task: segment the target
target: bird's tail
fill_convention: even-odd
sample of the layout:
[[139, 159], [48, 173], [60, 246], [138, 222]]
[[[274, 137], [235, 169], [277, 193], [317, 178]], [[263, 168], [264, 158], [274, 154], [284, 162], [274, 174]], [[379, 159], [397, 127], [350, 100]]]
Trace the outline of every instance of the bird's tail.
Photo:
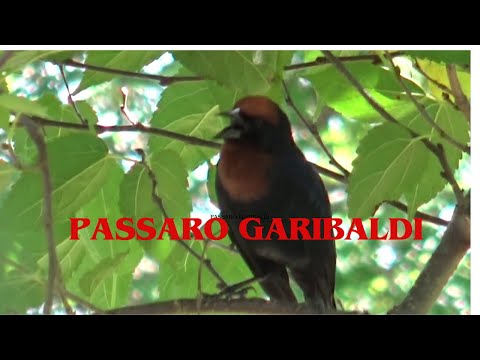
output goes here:
[[310, 306], [315, 313], [328, 313], [329, 311], [336, 310], [337, 306], [334, 297], [334, 279], [332, 280], [326, 273], [322, 273], [298, 271], [291, 271], [296, 281], [303, 291], [306, 304]]

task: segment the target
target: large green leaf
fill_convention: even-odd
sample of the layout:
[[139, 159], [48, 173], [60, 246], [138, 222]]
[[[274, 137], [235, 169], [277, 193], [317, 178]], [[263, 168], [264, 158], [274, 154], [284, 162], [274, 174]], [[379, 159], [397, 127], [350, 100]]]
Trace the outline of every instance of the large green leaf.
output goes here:
[[3, 107], [0, 107], [0, 129], [2, 129], [5, 131], [7, 131], [9, 127], [10, 111]]
[[25, 98], [20, 97], [10, 94], [0, 94], [0, 107], [16, 113], [24, 113], [29, 115], [33, 115], [43, 117], [47, 116], [48, 111], [46, 107], [43, 106], [37, 102], [29, 100]]
[[[414, 187], [408, 189], [405, 194], [409, 207], [409, 216], [412, 217], [415, 212], [421, 205], [426, 203], [433, 199], [445, 186], [447, 182], [441, 175], [443, 171], [437, 157], [428, 151], [427, 154], [427, 162], [422, 176]], [[469, 134], [469, 127], [462, 114], [454, 109], [447, 103], [437, 103], [429, 105], [426, 109], [435, 123], [454, 139], [464, 144], [468, 144], [470, 139]], [[432, 127], [419, 113], [411, 119], [400, 119], [404, 124], [418, 133], [426, 136], [435, 143], [440, 142], [444, 147], [448, 162], [453, 172], [458, 168], [459, 162], [463, 155], [462, 151], [457, 148], [444, 139], [440, 138], [438, 133]]]
[[[89, 51], [86, 61], [87, 64], [112, 69], [134, 72], [139, 72], [144, 67], [160, 57], [165, 51], [152, 50], [150, 51], [105, 51]], [[120, 77], [118, 75], [96, 71], [87, 70], [79, 86], [74, 93], [75, 94], [89, 87], [105, 82], [109, 81], [116, 77]]]
[[[46, 109], [45, 118], [56, 121], [79, 124], [80, 120], [72, 105], [65, 105], [61, 103], [57, 96], [50, 94], [46, 94], [35, 103]], [[25, 163], [30, 163], [37, 153], [37, 148], [24, 128], [20, 127], [14, 130], [13, 138], [15, 146], [15, 151], [18, 158]], [[87, 102], [83, 101], [77, 101], [76, 105], [83, 119], [88, 121], [91, 124], [97, 124], [97, 117], [95, 112]], [[44, 128], [44, 134], [47, 141], [66, 135], [78, 133], [78, 130], [67, 129], [60, 127], [50, 126]]]
[[[52, 185], [52, 200], [54, 221], [59, 222], [67, 221], [68, 217], [96, 196], [99, 187], [103, 185], [108, 178], [112, 170], [117, 166], [115, 160], [108, 156], [108, 150], [104, 142], [95, 136], [88, 134], [76, 134], [55, 139], [47, 145], [50, 173]], [[24, 230], [27, 223], [31, 227], [38, 227], [42, 221], [44, 199], [43, 186], [43, 176], [39, 169], [24, 172], [12, 189], [0, 210], [0, 228]]]
[[104, 240], [104, 236], [99, 232], [96, 240], [91, 240], [98, 218], [106, 218], [114, 239], [116, 235], [116, 221], [122, 217], [118, 206], [120, 193], [120, 185], [122, 181], [123, 173], [118, 166], [110, 172], [108, 182], [98, 191], [98, 195], [78, 212], [75, 216], [89, 218], [92, 222], [89, 227], [79, 231], [80, 240], [72, 242], [80, 244], [76, 246], [83, 246], [83, 250], [75, 250], [84, 253], [83, 260], [67, 283], [69, 290], [86, 297], [92, 303], [101, 308], [108, 309], [126, 305], [128, 300], [133, 273], [144, 253], [137, 240]]
[[[160, 208], [152, 199], [152, 182], [145, 167], [137, 163], [126, 175], [121, 185], [119, 204], [123, 216], [131, 218], [135, 221], [141, 218], [152, 218], [157, 234], [153, 240], [140, 242], [144, 249], [158, 261], [163, 262], [175, 245], [175, 242], [167, 240], [168, 236], [164, 236], [165, 240], [156, 240], [163, 224], [163, 217]], [[165, 210], [170, 218], [174, 218], [180, 232], [183, 218], [191, 217], [192, 203], [188, 190], [187, 173], [176, 153], [171, 150], [163, 150], [155, 154], [148, 160], [157, 182], [156, 194], [161, 198]]]
[[349, 178], [348, 189], [348, 213], [350, 218], [367, 218], [373, 214], [376, 206], [386, 200], [398, 200], [404, 192], [409, 191], [421, 178], [427, 164], [427, 152], [420, 138], [413, 139], [407, 131], [394, 124], [387, 123], [372, 129], [362, 140], [357, 150], [358, 156], [353, 163], [353, 169]]
[[[158, 109], [154, 114], [151, 122], [152, 126], [188, 135], [210, 140], [226, 125], [226, 120], [215, 115], [221, 110], [226, 110], [232, 108], [235, 102], [243, 94], [238, 91], [229, 90], [221, 87], [212, 82], [192, 82], [190, 83], [178, 83], [168, 87], [164, 92], [158, 105]], [[177, 152], [189, 171], [193, 169], [216, 154], [219, 150], [198, 146], [193, 146], [189, 144], [168, 138], [157, 136], [151, 136], [149, 143], [151, 150], [155, 152], [165, 149], [171, 149]], [[215, 109], [216, 105], [221, 109]]]
[[250, 94], [267, 92], [276, 77], [279, 77], [284, 66], [289, 63], [293, 53], [289, 51], [231, 51], [173, 51], [174, 57], [178, 60], [186, 67], [198, 75], [217, 81], [219, 84], [224, 85], [232, 89], [240, 89]]
[[174, 152], [170, 150], [166, 150], [153, 154], [149, 159], [150, 166], [157, 182], [156, 192], [161, 198], [164, 207], [168, 217], [176, 219], [185, 218], [189, 217], [192, 210], [192, 201], [188, 189], [187, 172], [183, 166], [179, 156]]
[[0, 313], [5, 314], [11, 313], [20, 314], [25, 314], [28, 309], [40, 306], [45, 297], [46, 289], [39, 275], [29, 271], [28, 268], [17, 269], [5, 264], [0, 256]]
[[[383, 119], [378, 113], [359, 93], [345, 77], [334, 67], [329, 66], [319, 72], [305, 76], [312, 82], [321, 103], [330, 106], [345, 117], [360, 120], [378, 122]], [[394, 74], [380, 67], [367, 63], [353, 63], [346, 65], [348, 69], [374, 99], [388, 111], [395, 116], [404, 116], [413, 115], [417, 111], [414, 105], [402, 94], [402, 90], [395, 78]], [[412, 83], [408, 82], [408, 86], [412, 89], [420, 89]]]
[[16, 168], [10, 164], [5, 162], [2, 160], [0, 160], [0, 192], [6, 191], [12, 183], [20, 171]]

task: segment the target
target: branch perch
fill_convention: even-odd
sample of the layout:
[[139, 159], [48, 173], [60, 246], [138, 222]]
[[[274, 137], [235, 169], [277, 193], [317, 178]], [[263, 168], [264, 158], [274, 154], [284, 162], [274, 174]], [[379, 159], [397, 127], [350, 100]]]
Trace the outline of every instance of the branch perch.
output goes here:
[[[205, 298], [199, 303], [197, 299], [181, 299], [170, 301], [158, 302], [150, 304], [130, 306], [107, 311], [106, 314], [126, 315], [141, 314], [206, 314], [210, 313], [219, 314], [237, 314], [241, 313], [248, 314], [312, 314], [303, 304], [294, 306], [281, 304], [271, 303], [263, 299], [242, 299], [234, 300], [212, 299]], [[335, 311], [327, 314], [333, 315], [338, 314], [365, 314], [360, 312]]]
[[455, 272], [459, 264], [470, 248], [470, 191], [466, 198], [466, 202], [462, 205], [457, 206], [453, 217], [441, 239], [440, 243], [412, 288], [402, 303], [392, 309], [388, 314], [427, 314], [444, 288], [448, 281]]

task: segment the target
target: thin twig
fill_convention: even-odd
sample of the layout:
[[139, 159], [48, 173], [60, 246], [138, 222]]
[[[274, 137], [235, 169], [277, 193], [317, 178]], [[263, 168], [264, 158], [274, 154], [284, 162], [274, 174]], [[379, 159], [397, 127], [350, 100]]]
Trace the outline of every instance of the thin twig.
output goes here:
[[130, 124], [135, 125], [135, 122], [133, 122], [128, 114], [127, 102], [128, 94], [128, 90], [127, 88], [125, 92], [122, 88], [120, 91], [122, 95], [123, 100], [121, 105], [120, 108], [121, 112]]
[[455, 65], [451, 64], [447, 64], [447, 74], [452, 88], [452, 92], [455, 99], [455, 102], [458, 107], [463, 113], [467, 121], [470, 123], [471, 119], [471, 115], [470, 104], [467, 97], [465, 95], [462, 90], [461, 85], [459, 81]]
[[68, 300], [64, 292], [60, 291], [59, 290], [59, 294], [64, 307], [65, 311], [68, 315], [75, 315], [75, 313], [68, 301]]
[[392, 57], [386, 52], [386, 57], [389, 62], [396, 77], [399, 83], [407, 95], [410, 100], [415, 106], [422, 116], [440, 135], [443, 138], [451, 144], [467, 154], [470, 154], [470, 147], [463, 144], [454, 139], [448, 134], [434, 121], [430, 115], [425, 109], [425, 107], [418, 102], [412, 94], [405, 83], [401, 75], [400, 70], [394, 63]]
[[455, 178], [452, 170], [448, 163], [448, 162], [444, 148], [442, 144], [438, 144], [437, 146], [439, 159], [443, 170], [442, 176], [450, 183], [454, 192], [457, 202], [457, 204], [461, 206], [465, 200], [463, 192], [460, 188]]
[[44, 225], [47, 239], [48, 249], [49, 268], [48, 275], [47, 292], [44, 310], [44, 314], [51, 314], [56, 280], [63, 288], [63, 281], [60, 270], [56, 249], [53, 227], [52, 198], [52, 186], [48, 161], [47, 147], [43, 136], [38, 125], [23, 114], [20, 119], [33, 141], [36, 145], [38, 150], [38, 164], [43, 176], [44, 198]]
[[374, 109], [386, 120], [397, 125], [398, 125], [406, 130], [414, 137], [420, 136], [405, 125], [401, 123], [396, 119], [388, 112], [372, 97], [368, 94], [360, 83], [342, 63], [342, 62], [333, 55], [330, 51], [324, 50], [323, 52], [325, 56], [337, 69], [354, 87], [370, 105]]
[[70, 91], [67, 79], [66, 78], [64, 70], [64, 66], [61, 64], [57, 64], [60, 70], [65, 86], [68, 93], [68, 101], [73, 107], [75, 112], [81, 123], [87, 125], [88, 123], [81, 115], [80, 111], [78, 109]]
[[[418, 134], [397, 120], [389, 113], [375, 100], [366, 92], [360, 83], [340, 61], [329, 51], [325, 50], [323, 52], [328, 59], [329, 59], [339, 72], [343, 74], [364, 98], [385, 120], [398, 125], [407, 130], [413, 139], [420, 136]], [[421, 139], [422, 143], [437, 157], [443, 169], [443, 175], [450, 184], [455, 194], [458, 205], [462, 204], [464, 200], [463, 195], [460, 195], [461, 191], [453, 175], [453, 173], [446, 159], [442, 146], [437, 146], [427, 139]]]
[[[417, 210], [413, 217], [416, 218], [421, 218], [421, 219], [436, 225], [444, 226], [448, 226], [449, 222], [449, 221], [418, 211]], [[402, 203], [398, 201], [387, 201], [385, 203], [394, 207], [408, 214], [408, 210], [407, 206]]]
[[[135, 125], [105, 126], [95, 125], [95, 129], [98, 134], [109, 132], [133, 132], [148, 133], [174, 139], [189, 144], [202, 146], [214, 149], [220, 149], [221, 144], [212, 141], [206, 140], [192, 136], [185, 135], [158, 128], [147, 127], [139, 123]], [[32, 117], [32, 120], [45, 127], [56, 127], [72, 129], [83, 131], [87, 131], [89, 130], [88, 126], [80, 124], [69, 123], [49, 120], [37, 117]], [[340, 182], [345, 183], [347, 182], [347, 178], [343, 175], [314, 163], [310, 162], [311, 166], [319, 173]], [[446, 226], [449, 223], [444, 220], [418, 211], [414, 216], [438, 225]], [[407, 207], [401, 203], [393, 202], [392, 205], [402, 211], [407, 212]], [[216, 246], [220, 246], [221, 244], [216, 243]]]
[[175, 82], [196, 81], [204, 80], [204, 78], [199, 76], [167, 76], [150, 74], [133, 72], [124, 70], [108, 68], [79, 62], [72, 60], [67, 60], [62, 62], [63, 65], [79, 68], [118, 75], [135, 78], [149, 80], [153, 80], [158, 82], [162, 86], [166, 86], [170, 85]]
[[203, 245], [203, 247], [201, 255], [201, 259], [197, 275], [197, 293], [198, 309], [200, 310], [202, 299], [203, 301], [202, 281], [203, 267], [205, 260], [207, 260], [205, 256], [208, 245], [209, 244], [205, 242], [201, 245]]
[[92, 304], [78, 296], [71, 292], [65, 289], [62, 289], [62, 290], [66, 297], [67, 297], [86, 308], [91, 310], [99, 314], [105, 313], [105, 311]]
[[[137, 122], [135, 125], [123, 125], [109, 126], [95, 125], [94, 128], [98, 134], [101, 134], [109, 132], [138, 132], [154, 134], [177, 140], [194, 145], [199, 145], [214, 148], [220, 148], [220, 144], [213, 141], [205, 140], [197, 137], [185, 135], [167, 130], [152, 127], [148, 127]], [[88, 126], [81, 124], [69, 123], [49, 120], [37, 117], [32, 117], [33, 121], [42, 126], [58, 127], [85, 131], [89, 130]]]
[[[142, 161], [143, 165], [147, 171], [148, 175], [152, 182], [152, 199], [161, 211], [162, 215], [165, 219], [169, 218], [161, 198], [157, 193], [157, 183], [156, 176], [146, 162], [145, 153], [141, 150], [136, 150], [142, 157]], [[229, 286], [223, 279], [219, 273], [215, 270], [209, 259], [202, 259], [202, 256], [200, 255], [188, 245], [183, 241], [177, 241], [176, 243], [180, 244], [188, 252], [193, 256], [209, 270], [212, 275], [216, 278], [219, 283], [220, 289]]]
[[338, 163], [334, 157], [330, 152], [322, 140], [314, 124], [310, 122], [303, 116], [298, 108], [293, 101], [285, 81], [282, 81], [286, 96], [286, 101], [292, 108], [303, 123], [312, 135], [323, 150], [330, 160], [330, 164], [331, 164], [341, 171], [345, 176], [349, 176], [349, 172], [339, 163]]
[[[284, 66], [284, 70], [288, 71], [292, 70], [296, 70], [322, 65], [330, 64], [330, 61], [325, 57], [317, 57], [314, 61], [296, 64]], [[372, 54], [368, 55], [369, 54], [365, 55], [343, 56], [338, 57], [339, 61], [346, 62], [367, 61], [370, 61], [374, 64], [381, 64], [381, 58], [377, 55]], [[395, 57], [403, 55], [404, 53], [400, 51], [390, 53]]]
[[425, 72], [418, 62], [418, 61], [416, 58], [414, 61], [414, 67], [426, 78], [433, 83], [442, 90], [442, 91], [452, 95], [454, 95], [452, 90], [445, 85], [441, 83], [437, 80], [433, 78], [427, 73]]

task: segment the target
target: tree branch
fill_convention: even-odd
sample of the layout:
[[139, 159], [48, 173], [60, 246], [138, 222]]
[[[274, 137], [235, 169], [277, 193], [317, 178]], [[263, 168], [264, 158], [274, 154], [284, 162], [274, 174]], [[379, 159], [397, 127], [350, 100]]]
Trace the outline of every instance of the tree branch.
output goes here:
[[447, 74], [452, 88], [452, 92], [455, 99], [455, 103], [464, 114], [466, 120], [470, 123], [471, 119], [471, 115], [470, 104], [467, 98], [463, 92], [459, 81], [455, 65], [451, 64], [447, 64]]
[[410, 90], [406, 85], [405, 82], [400, 73], [400, 69], [395, 65], [391, 56], [387, 52], [386, 56], [392, 69], [399, 83], [412, 103], [413, 103], [422, 116], [440, 135], [443, 138], [451, 144], [467, 154], [470, 154], [470, 147], [461, 143], [454, 139], [448, 134], [431, 118], [430, 114], [426, 111], [424, 106], [419, 103], [412, 94]]
[[[218, 314], [222, 313], [226, 314], [233, 313], [237, 314], [241, 313], [250, 314], [312, 314], [308, 307], [302, 304], [296, 306], [274, 303], [259, 298], [227, 300], [206, 297], [199, 303], [197, 299], [181, 299], [120, 308], [107, 311], [106, 314], [114, 315], [153, 314], [206, 314], [211, 313]], [[327, 314], [365, 314], [360, 312], [332, 311]]]
[[297, 106], [295, 105], [285, 82], [286, 81], [282, 81], [282, 82], [286, 96], [286, 101], [292, 108], [308, 130], [323, 150], [330, 160], [330, 163], [338, 169], [347, 177], [349, 176], [349, 172], [339, 163], [338, 163], [334, 157], [330, 152], [322, 140], [315, 125], [307, 120], [301, 113]]
[[47, 239], [48, 249], [49, 269], [48, 274], [47, 291], [44, 309], [44, 314], [51, 314], [56, 280], [63, 288], [63, 282], [58, 261], [54, 236], [53, 227], [52, 198], [52, 186], [48, 162], [48, 157], [46, 145], [42, 134], [37, 124], [24, 115], [22, 115], [20, 121], [24, 126], [37, 147], [39, 156], [38, 161], [38, 165], [43, 175], [44, 195], [44, 225]]
[[434, 304], [447, 283], [470, 248], [470, 190], [467, 195], [465, 203], [457, 206], [452, 219], [443, 235], [439, 245], [428, 262], [412, 288], [402, 303], [392, 309], [388, 314], [426, 314]]
[[[138, 123], [134, 125], [107, 126], [95, 125], [94, 127], [98, 134], [109, 132], [134, 132], [147, 133], [162, 136], [184, 142], [189, 144], [202, 146], [214, 149], [220, 149], [221, 144], [215, 142], [181, 134], [158, 128], [148, 127]], [[87, 131], [90, 129], [85, 125], [49, 120], [37, 117], [32, 117], [32, 120], [41, 126], [54, 127], [73, 129], [81, 131]], [[343, 175], [313, 163], [309, 163], [314, 167], [315, 170], [321, 174], [343, 183], [347, 183], [347, 178]], [[415, 217], [421, 218], [426, 221], [439, 225], [446, 226], [448, 222], [440, 218], [417, 211]], [[403, 204], [399, 202], [390, 202], [391, 205], [402, 211], [407, 212], [407, 207]]]
[[[325, 57], [317, 57], [314, 61], [296, 64], [284, 66], [284, 70], [288, 71], [296, 70], [322, 65], [330, 64], [330, 61]], [[377, 55], [370, 54], [372, 55], [342, 56], [338, 57], [339, 61], [346, 62], [367, 61], [371, 61], [373, 64], [377, 64], [381, 63], [381, 58]], [[390, 54], [394, 57], [403, 55], [404, 53], [400, 51], [393, 52]]]
[[158, 82], [162, 86], [167, 86], [172, 84], [176, 82], [193, 81], [197, 81], [204, 80], [204, 78], [199, 76], [168, 76], [140, 73], [122, 70], [103, 67], [79, 62], [72, 60], [67, 60], [60, 63], [67, 66], [106, 73], [135, 78], [147, 80], [153, 80]]
[[67, 79], [66, 78], [64, 70], [64, 66], [61, 64], [57, 64], [60, 70], [66, 89], [68, 93], [68, 102], [72, 105], [77, 116], [82, 124], [87, 125], [87, 121], [81, 116], [81, 114], [78, 109], [70, 91], [70, 90]]

